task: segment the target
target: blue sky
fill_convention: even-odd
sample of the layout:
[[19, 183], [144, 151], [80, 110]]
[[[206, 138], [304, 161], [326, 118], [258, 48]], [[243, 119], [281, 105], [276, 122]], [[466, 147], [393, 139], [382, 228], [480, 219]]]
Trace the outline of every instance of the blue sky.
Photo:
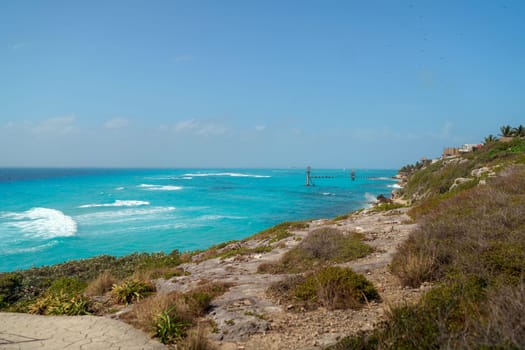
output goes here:
[[2, 0], [0, 8], [0, 166], [279, 167], [306, 167], [396, 168], [421, 158], [438, 156], [445, 146], [479, 142], [489, 134], [497, 134], [502, 124], [525, 124], [525, 1], [319, 1], [50, 1]]

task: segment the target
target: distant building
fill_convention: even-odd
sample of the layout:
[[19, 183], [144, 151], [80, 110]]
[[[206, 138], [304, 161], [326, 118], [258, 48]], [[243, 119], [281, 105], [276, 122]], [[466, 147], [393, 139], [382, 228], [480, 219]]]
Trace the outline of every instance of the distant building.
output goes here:
[[466, 153], [471, 152], [481, 147], [481, 145], [477, 144], [465, 144], [460, 148], [459, 149], [459, 153]]
[[442, 158], [447, 158], [452, 157], [459, 156], [460, 153], [459, 148], [445, 148], [442, 155]]

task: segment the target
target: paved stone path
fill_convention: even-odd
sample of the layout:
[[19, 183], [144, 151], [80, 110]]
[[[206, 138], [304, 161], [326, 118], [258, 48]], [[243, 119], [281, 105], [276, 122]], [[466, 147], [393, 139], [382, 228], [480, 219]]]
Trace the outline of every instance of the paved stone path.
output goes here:
[[75, 317], [65, 316], [43, 316], [14, 313], [0, 313], [0, 350], [57, 350], [61, 349], [72, 350], [160, 350], [168, 349], [158, 342], [151, 339], [145, 334], [129, 325], [119, 321], [107, 318], [91, 316], [79, 316]]

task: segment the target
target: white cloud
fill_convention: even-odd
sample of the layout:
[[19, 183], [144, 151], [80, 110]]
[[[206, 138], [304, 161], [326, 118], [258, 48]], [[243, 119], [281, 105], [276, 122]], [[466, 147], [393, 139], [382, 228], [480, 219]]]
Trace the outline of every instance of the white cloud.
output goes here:
[[74, 123], [76, 119], [75, 116], [66, 116], [62, 117], [58, 117], [47, 119], [37, 124], [32, 127], [32, 131], [39, 134], [59, 134], [63, 135], [68, 134], [75, 129]]
[[198, 122], [194, 119], [189, 119], [191, 120], [187, 120], [181, 121], [176, 123], [173, 128], [175, 132], [194, 131], [198, 126]]
[[265, 125], [256, 125], [255, 128], [256, 131], [263, 131], [268, 127]]
[[201, 121], [194, 119], [189, 119], [183, 121], [177, 122], [173, 127], [173, 131], [177, 133], [190, 133], [190, 134], [207, 136], [214, 135], [216, 136], [225, 134], [229, 129], [223, 125], [216, 122], [210, 121]]
[[109, 129], [121, 129], [126, 127], [129, 125], [129, 121], [126, 118], [116, 117], [105, 122], [103, 126], [104, 128]]

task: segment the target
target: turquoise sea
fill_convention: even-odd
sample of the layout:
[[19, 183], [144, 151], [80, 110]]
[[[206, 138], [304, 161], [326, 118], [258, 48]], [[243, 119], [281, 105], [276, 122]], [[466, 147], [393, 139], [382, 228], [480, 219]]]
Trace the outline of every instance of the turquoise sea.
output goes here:
[[119, 256], [139, 251], [144, 252], [202, 249], [223, 241], [243, 238], [281, 222], [335, 216], [366, 206], [379, 194], [389, 194], [395, 185], [395, 170], [356, 170], [356, 181], [350, 180], [350, 170], [312, 170], [312, 175], [328, 175], [334, 178], [314, 179], [316, 187], [305, 187], [305, 169], [10, 169], [0, 169], [0, 271], [10, 271], [104, 254]]

